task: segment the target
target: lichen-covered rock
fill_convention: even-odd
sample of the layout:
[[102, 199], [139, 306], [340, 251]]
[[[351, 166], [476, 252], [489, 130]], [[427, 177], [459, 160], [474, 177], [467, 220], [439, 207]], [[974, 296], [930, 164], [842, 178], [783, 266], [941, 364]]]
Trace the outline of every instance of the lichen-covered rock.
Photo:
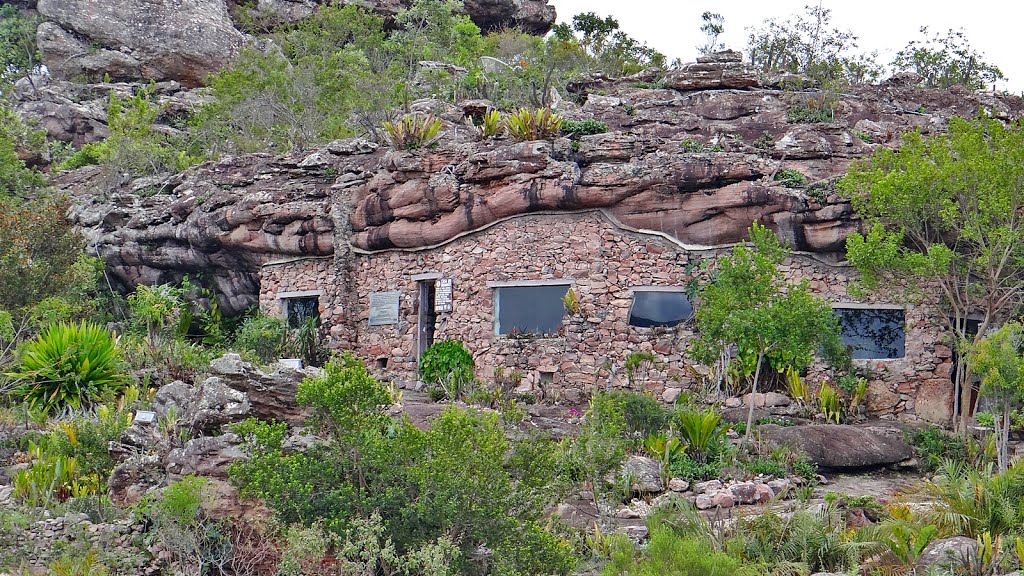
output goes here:
[[286, 421], [294, 424], [299, 423], [306, 419], [310, 413], [307, 408], [298, 406], [295, 401], [298, 385], [306, 378], [316, 374], [316, 369], [296, 369], [277, 362], [273, 367], [273, 371], [267, 373], [253, 365], [242, 361], [238, 354], [229, 353], [211, 362], [209, 371], [235, 390], [243, 394], [248, 398], [250, 414], [258, 418]]
[[661, 465], [656, 461], [647, 457], [634, 455], [630, 455], [625, 460], [614, 477], [609, 479], [613, 482], [617, 479], [627, 478], [632, 481], [631, 488], [634, 493], [659, 493], [664, 491], [665, 485], [661, 475]]
[[201, 437], [190, 440], [182, 447], [170, 451], [164, 462], [167, 472], [177, 477], [192, 475], [227, 478], [227, 465], [245, 456], [240, 448], [241, 441], [237, 435], [230, 433], [213, 437]]
[[250, 399], [245, 393], [229, 387], [221, 378], [214, 376], [204, 380], [199, 387], [197, 397], [187, 417], [193, 433], [218, 433], [223, 425], [245, 419], [250, 416]]

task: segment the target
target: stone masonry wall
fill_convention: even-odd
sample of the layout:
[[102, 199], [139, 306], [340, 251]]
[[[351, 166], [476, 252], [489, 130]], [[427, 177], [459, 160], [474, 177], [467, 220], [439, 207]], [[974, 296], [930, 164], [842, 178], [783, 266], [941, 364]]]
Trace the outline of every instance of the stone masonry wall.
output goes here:
[[[418, 286], [412, 275], [436, 272], [454, 280], [453, 311], [437, 315], [435, 340], [453, 338], [463, 341], [476, 358], [478, 376], [488, 382], [498, 366], [524, 374], [524, 388], [549, 401], [580, 402], [594, 387], [616, 386], [642, 388], [670, 400], [694, 381], [684, 352], [694, 330], [688, 323], [672, 328], [641, 328], [627, 325], [633, 287], [655, 286], [681, 287], [694, 280], [705, 281], [711, 264], [701, 266], [701, 259], [715, 259], [723, 250], [687, 250], [659, 236], [622, 230], [600, 211], [576, 214], [534, 215], [515, 218], [432, 249], [411, 252], [393, 251], [354, 256], [351, 271], [355, 293], [347, 316], [341, 309], [334, 269], [322, 259], [264, 266], [261, 284], [261, 307], [273, 311], [278, 292], [321, 289], [321, 314], [333, 334], [354, 333], [352, 349], [389, 378], [415, 380], [418, 303]], [[915, 415], [940, 423], [949, 417], [953, 389], [949, 379], [949, 348], [942, 345], [941, 320], [930, 312], [933, 306], [925, 302], [906, 306], [906, 356], [900, 359], [857, 361], [874, 375], [866, 406], [874, 415]], [[495, 335], [493, 290], [487, 283], [569, 278], [581, 304], [581, 314], [566, 319], [555, 337], [511, 337]], [[790, 280], [808, 279], [816, 292], [835, 303], [893, 303], [907, 300], [898, 288], [857, 301], [849, 292], [851, 268], [827, 265], [807, 256], [794, 255], [784, 268]], [[368, 327], [370, 292], [400, 291], [400, 324]], [[654, 351], [660, 364], [631, 384], [622, 372], [611, 375], [631, 351]], [[812, 371], [810, 380], [820, 380], [823, 373]]]

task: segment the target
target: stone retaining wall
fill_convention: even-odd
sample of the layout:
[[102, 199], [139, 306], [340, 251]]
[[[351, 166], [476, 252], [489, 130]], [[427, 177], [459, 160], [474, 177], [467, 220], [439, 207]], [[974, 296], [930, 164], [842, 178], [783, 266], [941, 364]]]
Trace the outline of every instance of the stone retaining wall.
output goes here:
[[[435, 341], [451, 337], [463, 341], [476, 358], [479, 377], [489, 382], [498, 367], [524, 374], [522, 389], [550, 401], [581, 402], [594, 387], [619, 386], [646, 389], [669, 400], [694, 382], [693, 371], [683, 354], [694, 330], [688, 323], [672, 328], [641, 328], [628, 325], [633, 287], [681, 287], [706, 280], [721, 249], [689, 250], [661, 236], [624, 230], [601, 212], [517, 217], [429, 250], [380, 252], [353, 256], [350, 273], [353, 289], [347, 314], [342, 309], [336, 271], [324, 260], [307, 260], [263, 267], [260, 303], [265, 310], [275, 310], [277, 294], [293, 290], [322, 290], [321, 311], [337, 346], [349, 347], [390, 378], [415, 379], [417, 341], [418, 287], [414, 275], [436, 273], [453, 280], [453, 311], [437, 315]], [[942, 344], [942, 324], [929, 302], [906, 305], [906, 355], [901, 359], [858, 361], [874, 374], [867, 405], [875, 415], [914, 415], [940, 422], [949, 417], [952, 396], [948, 347]], [[580, 302], [581, 312], [564, 320], [557, 334], [549, 337], [511, 337], [495, 335], [493, 282], [569, 279]], [[892, 304], [907, 300], [899, 287], [858, 300], [849, 293], [852, 268], [825, 264], [808, 256], [794, 255], [783, 269], [794, 282], [807, 277], [815, 292], [836, 303]], [[368, 326], [370, 292], [400, 291], [400, 319], [398, 325]], [[620, 368], [628, 354], [635, 351], [654, 351], [659, 365], [630, 381]], [[820, 381], [823, 372], [812, 370], [809, 380]]]

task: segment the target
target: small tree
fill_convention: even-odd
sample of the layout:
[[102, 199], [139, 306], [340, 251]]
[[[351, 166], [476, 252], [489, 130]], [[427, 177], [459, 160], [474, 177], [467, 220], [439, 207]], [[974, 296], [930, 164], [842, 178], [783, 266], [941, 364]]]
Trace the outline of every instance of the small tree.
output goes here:
[[[965, 356], [970, 343], [976, 345], [989, 328], [1016, 313], [1024, 300], [1024, 150], [1024, 125], [1006, 125], [992, 118], [969, 120], [953, 117], [947, 133], [926, 138], [917, 132], [904, 135], [899, 151], [880, 149], [869, 159], [854, 163], [838, 187], [852, 199], [853, 208], [869, 229], [867, 235], [852, 234], [847, 241], [847, 257], [861, 274], [861, 282], [869, 289], [894, 278], [903, 280], [910, 286], [934, 285], [938, 289], [943, 318], [954, 337], [953, 346], [957, 361], [954, 413], [960, 415], [959, 428], [965, 429], [972, 412], [970, 379], [971, 367]], [[980, 319], [975, 335], [969, 332], [967, 318], [976, 313]]]
[[[696, 309], [696, 320], [699, 337], [693, 344], [693, 353], [698, 360], [707, 363], [718, 361], [723, 351], [735, 347], [737, 360], [741, 373], [750, 380], [752, 394], [756, 392], [763, 371], [769, 366], [779, 371], [792, 367], [798, 370], [806, 368], [819, 350], [825, 350], [829, 357], [837, 356], [840, 349], [838, 322], [828, 302], [811, 294], [807, 279], [797, 284], [787, 283], [778, 268], [789, 254], [773, 231], [755, 222], [748, 231], [752, 248], [745, 245], [736, 246], [731, 257], [721, 259], [714, 281], [702, 288]], [[754, 403], [752, 396], [748, 412], [746, 440], [751, 436]]]
[[1004, 324], [1000, 329], [978, 342], [969, 355], [976, 372], [981, 376], [981, 394], [992, 400], [998, 411], [998, 418], [994, 426], [997, 449], [997, 461], [1000, 471], [1006, 471], [1008, 464], [1008, 441], [1010, 414], [1014, 407], [1024, 396], [1024, 326], [1017, 322]]
[[910, 70], [921, 75], [926, 86], [936, 88], [948, 88], [954, 85], [961, 85], [970, 89], [980, 89], [1006, 78], [998, 67], [984, 60], [984, 55], [970, 46], [963, 31], [950, 29], [944, 38], [937, 33], [930, 36], [927, 27], [920, 27], [923, 40], [912, 40], [900, 51], [895, 56], [891, 66], [897, 71]]
[[701, 17], [703, 23], [700, 28], [700, 31], [705, 34], [705, 42], [697, 47], [698, 52], [704, 55], [709, 54], [718, 50], [724, 49], [724, 45], [718, 42], [718, 38], [724, 31], [724, 18], [721, 14], [708, 11], [704, 11]]

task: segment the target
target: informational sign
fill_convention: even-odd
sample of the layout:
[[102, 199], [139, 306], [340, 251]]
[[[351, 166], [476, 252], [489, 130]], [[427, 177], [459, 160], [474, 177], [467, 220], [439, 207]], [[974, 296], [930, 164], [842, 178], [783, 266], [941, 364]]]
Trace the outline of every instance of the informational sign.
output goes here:
[[376, 292], [370, 293], [369, 312], [369, 326], [391, 325], [399, 323], [399, 292], [394, 291], [392, 292]]
[[155, 412], [149, 411], [138, 411], [135, 416], [134, 421], [140, 423], [147, 424], [151, 424], [156, 421], [156, 416]]
[[435, 312], [451, 312], [453, 309], [453, 280], [450, 278], [441, 278], [436, 281], [434, 306]]
[[296, 358], [283, 358], [279, 359], [279, 363], [284, 366], [289, 368], [296, 369], [303, 369], [302, 359]]

